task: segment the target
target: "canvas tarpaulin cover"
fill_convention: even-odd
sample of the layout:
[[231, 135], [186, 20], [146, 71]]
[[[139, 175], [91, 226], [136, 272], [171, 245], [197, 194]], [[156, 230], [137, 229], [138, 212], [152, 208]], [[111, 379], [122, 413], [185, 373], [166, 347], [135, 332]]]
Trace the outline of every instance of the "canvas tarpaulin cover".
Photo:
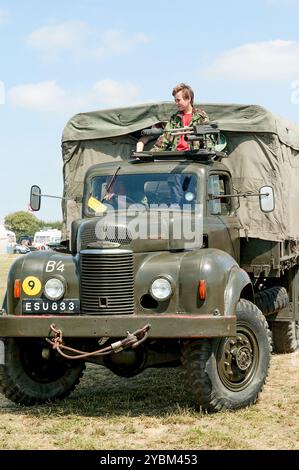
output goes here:
[[[296, 213], [299, 207], [299, 126], [275, 115], [260, 106], [250, 105], [216, 104], [198, 104], [197, 106], [205, 110], [212, 121], [217, 121], [227, 140], [227, 148], [228, 158], [223, 161], [231, 171], [235, 190], [239, 192], [258, 191], [262, 185], [272, 185], [275, 192], [275, 210], [269, 214], [261, 213], [258, 197], [241, 198], [238, 213], [242, 228], [239, 235], [277, 241], [288, 239], [299, 239], [299, 218]], [[160, 122], [167, 121], [176, 108], [170, 101], [129, 107], [77, 114], [66, 124], [62, 139], [62, 148], [64, 167], [64, 196], [70, 198], [63, 206], [65, 226], [65, 238], [69, 236], [70, 223], [81, 216], [82, 207], [80, 202], [83, 192], [83, 182], [86, 171], [92, 164], [128, 159], [134, 149], [141, 130]]]

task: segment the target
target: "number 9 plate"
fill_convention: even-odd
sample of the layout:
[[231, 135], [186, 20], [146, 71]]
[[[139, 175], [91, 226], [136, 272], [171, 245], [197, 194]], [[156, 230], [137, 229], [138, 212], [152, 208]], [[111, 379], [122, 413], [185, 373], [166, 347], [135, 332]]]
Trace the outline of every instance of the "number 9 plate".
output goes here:
[[80, 301], [77, 299], [65, 299], [58, 301], [52, 301], [41, 299], [33, 299], [27, 300], [27, 299], [22, 301], [22, 310], [23, 314], [53, 314], [57, 313], [61, 314], [68, 313], [68, 314], [73, 313], [80, 313]]

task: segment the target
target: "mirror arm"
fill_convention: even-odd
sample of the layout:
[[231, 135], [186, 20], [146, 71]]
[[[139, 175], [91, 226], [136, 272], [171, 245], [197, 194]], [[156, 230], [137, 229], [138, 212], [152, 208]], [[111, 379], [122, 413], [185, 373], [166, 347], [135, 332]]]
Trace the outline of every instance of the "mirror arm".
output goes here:
[[57, 199], [70, 199], [68, 198], [57, 196], [50, 195], [44, 194], [40, 194], [40, 197], [54, 198]]
[[40, 194], [40, 197], [55, 198], [53, 199], [68, 200], [78, 202], [82, 202], [82, 198], [80, 197], [76, 197], [70, 198], [72, 197], [56, 196], [44, 194]]
[[243, 197], [258, 196], [269, 196], [269, 193], [262, 194], [262, 195], [259, 193], [239, 193], [235, 194], [229, 194], [213, 195], [209, 195], [208, 201], [209, 200], [220, 199], [220, 198], [229, 197], [233, 198], [234, 197]]

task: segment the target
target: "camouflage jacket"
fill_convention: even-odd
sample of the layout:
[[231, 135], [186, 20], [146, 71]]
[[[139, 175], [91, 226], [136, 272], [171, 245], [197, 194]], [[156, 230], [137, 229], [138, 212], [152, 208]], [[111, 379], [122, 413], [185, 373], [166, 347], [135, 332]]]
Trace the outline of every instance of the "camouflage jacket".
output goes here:
[[[176, 150], [180, 137], [172, 135], [168, 132], [166, 132], [160, 137], [159, 137], [155, 145], [152, 150], [155, 151], [159, 151]], [[192, 118], [191, 119], [190, 126], [197, 124], [204, 124], [210, 121], [205, 111], [199, 109], [193, 108]], [[165, 130], [179, 128], [183, 127], [182, 120], [182, 114], [179, 112], [174, 113], [170, 119], [165, 126]], [[190, 149], [196, 149], [200, 148], [200, 141], [195, 141], [190, 143]]]

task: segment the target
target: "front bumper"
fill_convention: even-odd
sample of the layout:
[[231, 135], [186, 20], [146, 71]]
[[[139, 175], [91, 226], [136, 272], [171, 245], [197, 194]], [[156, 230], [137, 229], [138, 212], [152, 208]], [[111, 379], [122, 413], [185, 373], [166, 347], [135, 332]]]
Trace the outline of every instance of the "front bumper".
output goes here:
[[179, 314], [163, 315], [159, 314], [155, 315], [134, 315], [100, 316], [80, 315], [56, 316], [20, 315], [10, 315], [4, 314], [0, 316], [0, 337], [49, 337], [53, 336], [50, 326], [54, 324], [56, 329], [61, 329], [64, 337], [83, 338], [116, 337], [126, 337], [128, 331], [132, 332], [144, 327], [146, 324], [150, 324], [149, 337], [156, 338], [198, 338], [236, 336], [236, 317], [232, 316], [186, 315]]

